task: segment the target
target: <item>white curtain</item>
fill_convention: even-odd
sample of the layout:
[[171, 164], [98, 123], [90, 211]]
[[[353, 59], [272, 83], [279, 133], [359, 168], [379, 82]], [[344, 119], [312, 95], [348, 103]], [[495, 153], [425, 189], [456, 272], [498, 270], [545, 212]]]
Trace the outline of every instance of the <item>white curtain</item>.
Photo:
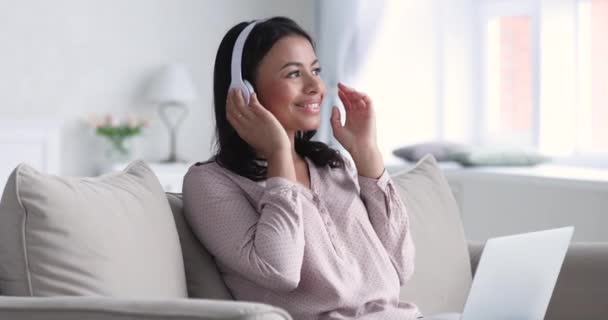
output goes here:
[[577, 112], [577, 37], [576, 0], [541, 0], [540, 35], [540, 65], [539, 71], [540, 83], [540, 90], [539, 131], [538, 144], [542, 152], [553, 155], [568, 155], [574, 153], [577, 147], [577, 124], [575, 120], [579, 120]]
[[339, 102], [337, 94], [337, 82], [348, 84], [355, 82], [368, 54], [380, 24], [385, 6], [386, 0], [317, 0], [315, 4], [316, 14], [315, 31], [316, 35], [317, 53], [323, 69], [322, 76], [326, 84], [327, 89], [321, 111], [322, 122], [315, 139], [326, 143], [335, 148], [341, 147], [333, 136], [330, 121], [331, 110], [333, 105], [337, 105], [341, 110], [343, 122], [345, 118], [343, 106]]

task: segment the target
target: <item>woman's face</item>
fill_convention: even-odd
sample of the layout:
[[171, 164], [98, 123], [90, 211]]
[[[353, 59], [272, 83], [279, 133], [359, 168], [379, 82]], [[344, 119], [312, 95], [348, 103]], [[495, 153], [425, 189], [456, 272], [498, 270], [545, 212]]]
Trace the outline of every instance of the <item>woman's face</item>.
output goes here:
[[283, 126], [288, 133], [292, 133], [298, 130], [308, 131], [318, 129], [320, 124], [320, 107], [325, 91], [325, 86], [320, 76], [321, 69], [312, 45], [306, 38], [299, 36], [287, 36], [276, 42], [260, 63], [258, 67], [255, 81], [258, 98], [261, 104], [273, 114]]

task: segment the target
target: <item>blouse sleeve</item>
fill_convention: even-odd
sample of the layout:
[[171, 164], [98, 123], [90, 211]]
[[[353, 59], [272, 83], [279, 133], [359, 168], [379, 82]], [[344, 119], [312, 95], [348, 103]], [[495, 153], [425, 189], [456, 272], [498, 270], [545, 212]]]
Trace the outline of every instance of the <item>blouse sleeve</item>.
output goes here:
[[238, 185], [219, 173], [198, 168], [189, 172], [184, 179], [184, 203], [185, 215], [197, 237], [217, 260], [251, 281], [263, 287], [278, 291], [291, 291], [299, 285], [304, 249], [304, 237], [302, 207], [303, 196], [299, 186], [286, 179], [278, 177], [268, 179], [264, 193], [257, 204], [252, 204]]
[[346, 168], [357, 183], [360, 189], [360, 196], [364, 203], [368, 213], [369, 218], [373, 228], [391, 259], [393, 265], [399, 276], [401, 286], [410, 278], [413, 273], [414, 266], [415, 250], [409, 227], [409, 219], [406, 208], [399, 196], [396, 192], [394, 184], [386, 169], [379, 178], [371, 178], [358, 175], [356, 168], [350, 159], [345, 159]]

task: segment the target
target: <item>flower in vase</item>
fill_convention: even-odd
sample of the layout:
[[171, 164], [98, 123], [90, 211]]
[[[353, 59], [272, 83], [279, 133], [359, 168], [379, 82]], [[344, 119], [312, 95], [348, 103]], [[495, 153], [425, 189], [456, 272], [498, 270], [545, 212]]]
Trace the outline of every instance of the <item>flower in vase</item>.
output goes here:
[[107, 113], [105, 116], [92, 115], [88, 117], [88, 122], [91, 127], [95, 129], [96, 134], [107, 139], [110, 143], [113, 150], [126, 157], [130, 151], [125, 142], [130, 138], [141, 134], [143, 129], [149, 126], [149, 121], [147, 118], [139, 117], [133, 114], [129, 114], [126, 118], [122, 119]]

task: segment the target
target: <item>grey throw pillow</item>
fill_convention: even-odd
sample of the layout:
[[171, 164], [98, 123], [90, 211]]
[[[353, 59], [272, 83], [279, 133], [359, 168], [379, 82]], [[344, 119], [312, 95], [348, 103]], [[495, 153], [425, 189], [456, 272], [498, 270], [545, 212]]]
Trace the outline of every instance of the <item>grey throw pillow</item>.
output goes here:
[[425, 155], [429, 154], [434, 157], [436, 161], [451, 161], [450, 156], [454, 153], [467, 151], [469, 148], [465, 145], [457, 143], [444, 141], [435, 141], [433, 142], [428, 142], [405, 146], [394, 150], [393, 154], [398, 157], [411, 162], [416, 162], [422, 159]]
[[0, 203], [0, 286], [4, 295], [28, 296], [93, 295], [134, 298], [183, 298], [187, 296], [184, 267], [180, 244], [175, 224], [167, 198], [156, 176], [143, 161], [136, 161], [128, 166], [124, 171], [95, 177], [62, 177], [44, 174], [25, 164], [19, 165], [10, 176]]
[[550, 158], [535, 151], [515, 148], [501, 148], [495, 147], [493, 148], [475, 148], [465, 152], [458, 152], [451, 154], [449, 158], [465, 166], [533, 166], [550, 161]]

